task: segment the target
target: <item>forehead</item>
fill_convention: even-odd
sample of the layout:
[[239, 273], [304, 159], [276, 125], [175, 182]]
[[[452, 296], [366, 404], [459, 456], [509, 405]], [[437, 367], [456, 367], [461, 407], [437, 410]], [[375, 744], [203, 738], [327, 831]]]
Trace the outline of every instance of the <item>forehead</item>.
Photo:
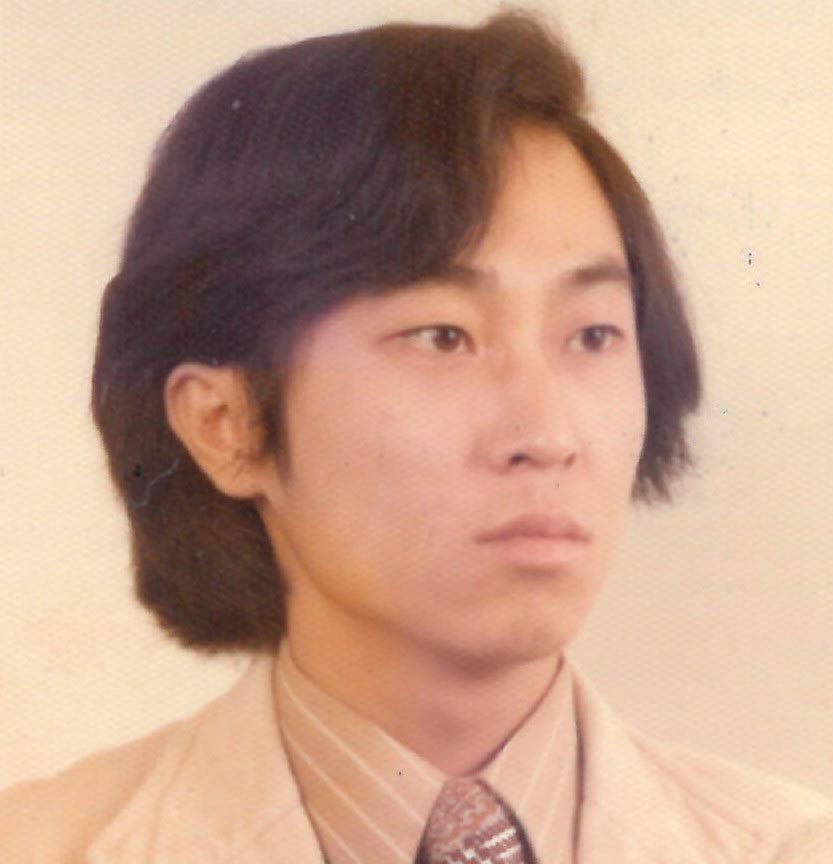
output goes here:
[[617, 220], [592, 171], [574, 145], [557, 129], [522, 126], [515, 134], [503, 160], [498, 192], [485, 229], [478, 241], [439, 273], [408, 288], [450, 288], [479, 298], [523, 287], [545, 288], [568, 297], [600, 285], [631, 289], [632, 280]]
[[576, 146], [558, 129], [522, 124], [516, 128], [502, 160], [497, 195], [483, 235], [479, 243], [464, 256], [464, 263], [480, 266], [487, 260], [500, 261], [502, 253], [527, 254], [549, 259], [566, 267], [576, 267], [601, 259], [626, 261], [624, 246], [615, 215], [594, 174]]

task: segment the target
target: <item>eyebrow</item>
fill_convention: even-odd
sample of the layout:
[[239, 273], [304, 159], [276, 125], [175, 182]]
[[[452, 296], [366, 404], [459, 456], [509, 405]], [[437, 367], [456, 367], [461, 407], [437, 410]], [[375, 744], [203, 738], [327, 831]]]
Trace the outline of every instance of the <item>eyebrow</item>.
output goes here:
[[[618, 284], [630, 291], [633, 286], [632, 276], [626, 264], [619, 259], [612, 256], [605, 256], [595, 261], [570, 268], [553, 280], [553, 285], [559, 288], [569, 290], [589, 288], [601, 284]], [[457, 262], [452, 264], [435, 278], [457, 287], [478, 292], [496, 290], [498, 282], [491, 272], [469, 265]]]

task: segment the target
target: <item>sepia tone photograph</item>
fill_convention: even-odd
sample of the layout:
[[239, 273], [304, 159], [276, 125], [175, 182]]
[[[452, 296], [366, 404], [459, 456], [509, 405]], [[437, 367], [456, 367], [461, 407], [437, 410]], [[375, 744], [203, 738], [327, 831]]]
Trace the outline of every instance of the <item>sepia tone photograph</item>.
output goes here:
[[3, 202], [4, 421], [0, 441], [3, 606], [0, 610], [0, 859], [18, 864], [170, 864], [174, 862], [480, 864], [822, 864], [833, 859], [833, 490], [833, 314], [832, 115], [833, 7], [750, 2], [656, 5], [642, 1], [325, 3], [147, 1], [133, 6], [81, 1], [63, 4], [7, 2], [2, 13]]

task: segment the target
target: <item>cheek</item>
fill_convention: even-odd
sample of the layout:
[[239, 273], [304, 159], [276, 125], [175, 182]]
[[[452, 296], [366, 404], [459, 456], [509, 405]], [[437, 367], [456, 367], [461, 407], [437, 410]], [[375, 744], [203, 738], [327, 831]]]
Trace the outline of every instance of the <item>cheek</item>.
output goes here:
[[639, 461], [644, 443], [647, 425], [647, 406], [643, 380], [641, 372], [641, 367], [637, 366], [633, 376], [631, 394], [629, 401], [630, 408], [627, 410], [623, 427], [628, 435], [627, 441], [634, 465]]
[[634, 471], [639, 459], [644, 441], [646, 426], [646, 407], [641, 382], [639, 386], [633, 388], [630, 399], [616, 407], [616, 415], [618, 434], [615, 441], [616, 447], [619, 451], [624, 464], [630, 466]]
[[396, 513], [428, 511], [448, 500], [448, 482], [453, 483], [454, 463], [458, 464], [463, 431], [460, 414], [442, 394], [427, 394], [405, 386], [400, 378], [380, 375], [378, 369], [362, 377], [350, 369], [348, 374], [331, 374], [298, 405], [294, 423], [297, 476], [304, 478], [324, 507], [344, 509], [352, 521], [392, 522]]
[[594, 441], [592, 450], [596, 455], [594, 461], [599, 463], [597, 467], [605, 476], [629, 489], [637, 466], [643, 445], [646, 425], [646, 404], [641, 376], [637, 369], [631, 369], [628, 374], [621, 375], [594, 400], [588, 412], [587, 427], [594, 431], [587, 436]]

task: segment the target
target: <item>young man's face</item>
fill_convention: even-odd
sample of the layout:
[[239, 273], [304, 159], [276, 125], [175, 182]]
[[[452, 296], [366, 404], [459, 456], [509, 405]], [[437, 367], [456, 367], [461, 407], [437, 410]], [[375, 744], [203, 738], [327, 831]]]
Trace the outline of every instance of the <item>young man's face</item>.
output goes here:
[[[262, 511], [290, 590], [288, 602], [289, 635], [314, 632], [319, 640], [340, 636], [414, 648], [464, 662], [532, 659], [556, 652], [575, 635], [604, 577], [622, 527], [644, 435], [645, 407], [637, 338], [623, 246], [612, 212], [578, 152], [555, 130], [520, 129], [508, 158], [504, 186], [485, 237], [454, 274], [386, 294], [352, 299], [315, 324], [300, 345], [285, 393], [290, 474], [269, 488]], [[555, 537], [530, 536], [486, 541], [482, 537], [519, 517], [551, 517]]]

